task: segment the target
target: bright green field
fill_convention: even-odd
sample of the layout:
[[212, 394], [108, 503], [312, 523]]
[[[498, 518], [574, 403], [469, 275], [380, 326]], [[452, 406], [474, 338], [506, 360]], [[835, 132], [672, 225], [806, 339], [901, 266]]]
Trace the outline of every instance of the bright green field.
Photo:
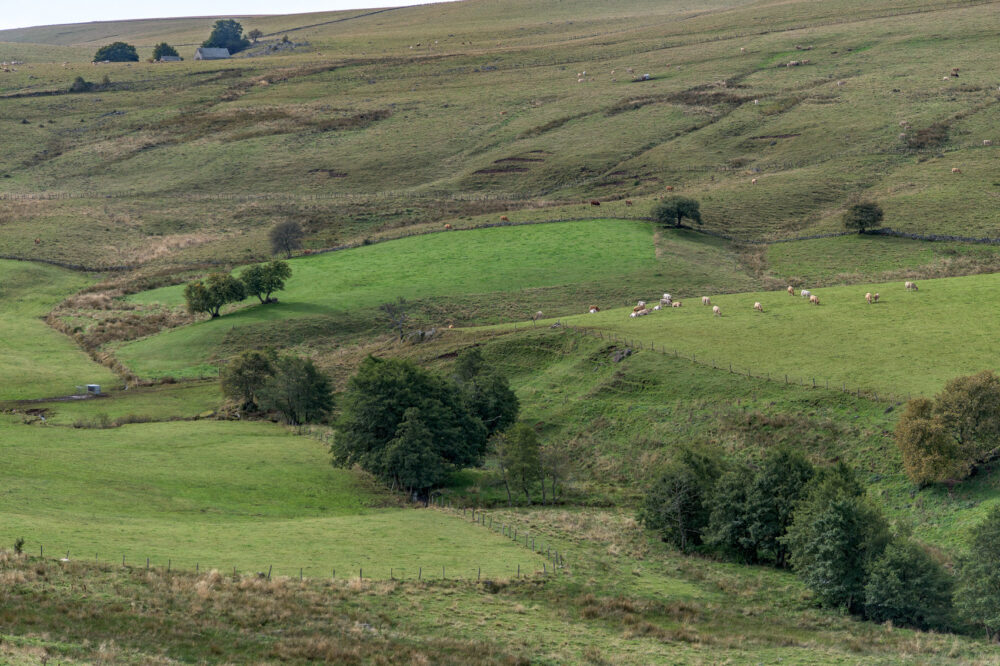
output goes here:
[[0, 363], [0, 400], [23, 399], [69, 395], [78, 392], [76, 387], [89, 383], [111, 384], [117, 381], [109, 370], [95, 363], [68, 338], [46, 325], [42, 318], [59, 302], [90, 283], [87, 277], [64, 269], [32, 263], [0, 260], [0, 347], [3, 351]]
[[[434, 300], [438, 319], [427, 324], [441, 327], [474, 310], [482, 321], [525, 320], [534, 312], [539, 291], [558, 312], [584, 311], [591, 301], [604, 307], [623, 303], [623, 284], [645, 289], [655, 284], [682, 282], [715, 289], [751, 288], [753, 281], [740, 271], [726, 243], [686, 233], [671, 234], [655, 246], [653, 227], [647, 222], [599, 221], [485, 229], [413, 237], [356, 249], [291, 260], [293, 274], [278, 306], [249, 306], [212, 321], [204, 321], [121, 346], [115, 355], [140, 376], [184, 376], [215, 375], [218, 368], [208, 363], [222, 345], [243, 327], [259, 327], [292, 319], [308, 322], [360, 313], [375, 321], [377, 305], [403, 297], [409, 301]], [[138, 303], [183, 304], [182, 285], [145, 292], [130, 298]]]
[[200, 421], [133, 425], [107, 430], [10, 425], [0, 426], [0, 443], [4, 462], [0, 475], [5, 500], [0, 513], [0, 542], [7, 544], [22, 536], [33, 553], [42, 545], [47, 552], [114, 561], [167, 563], [180, 568], [212, 567], [259, 571], [271, 565], [286, 576], [303, 568], [308, 576], [328, 576], [334, 568], [345, 576], [363, 566], [372, 576], [387, 577], [391, 566], [397, 576], [415, 576], [420, 565], [438, 578], [443, 565], [456, 576], [474, 575], [480, 565], [485, 575], [501, 576], [538, 565], [542, 562], [529, 551], [471, 524], [432, 510], [378, 508], [387, 498], [362, 483], [354, 473], [330, 467], [324, 445], [314, 440], [293, 435], [278, 427], [258, 424]]
[[[812, 290], [822, 301], [818, 308], [805, 299], [782, 292], [765, 292], [711, 296], [713, 305], [721, 306], [722, 317], [714, 317], [711, 308], [702, 306], [699, 299], [687, 300], [683, 306], [632, 320], [627, 309], [569, 318], [568, 323], [611, 331], [632, 340], [641, 341], [726, 367], [730, 362], [741, 371], [781, 378], [786, 374], [797, 381], [816, 379], [818, 384], [843, 385], [897, 395], [933, 394], [951, 377], [1000, 367], [1000, 356], [991, 324], [1000, 314], [990, 296], [1000, 285], [1000, 275], [981, 275], [919, 282], [919, 292], [905, 292], [902, 283], [868, 284]], [[880, 303], [868, 307], [863, 296], [869, 291], [881, 293]], [[762, 302], [763, 314], [751, 309], [755, 301]], [[636, 294], [649, 299], [654, 294]]]

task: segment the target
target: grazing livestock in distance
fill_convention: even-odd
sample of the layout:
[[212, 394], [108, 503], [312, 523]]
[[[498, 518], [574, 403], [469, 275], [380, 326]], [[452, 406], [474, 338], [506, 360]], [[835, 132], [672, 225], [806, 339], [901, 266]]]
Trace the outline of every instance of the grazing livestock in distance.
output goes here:
[[653, 311], [658, 311], [661, 309], [661, 305], [659, 303], [652, 308]]
[[790, 285], [787, 288], [787, 293], [790, 295], [794, 295], [794, 287]]
[[599, 206], [601, 205], [600, 201], [599, 201], [595, 199], [590, 201], [590, 205], [593, 206]]
[[759, 302], [755, 302], [753, 307], [755, 311], [763, 312], [762, 304]]
[[820, 301], [818, 297], [815, 295], [810, 295], [809, 300], [810, 303], [816, 305], [820, 305]]
[[721, 316], [721, 311], [720, 307], [716, 305], [717, 306], [713, 306], [713, 314], [716, 316]]
[[594, 314], [594, 313], [598, 313], [600, 310], [598, 306], [594, 305], [591, 305], [589, 309], [589, 313]]
[[445, 230], [450, 230], [452, 229], [452, 225], [449, 223], [450, 224], [445, 224], [444, 227]]
[[500, 217], [500, 221], [503, 222], [508, 222], [510, 221], [508, 216], [505, 215]]
[[987, 140], [983, 140], [983, 146], [992, 146], [993, 143], [992, 140], [986, 139]]
[[701, 300], [703, 305], [707, 306], [711, 305], [710, 298], [707, 296], [703, 296]]
[[873, 295], [873, 302], [877, 303], [879, 300], [879, 296], [880, 296], [878, 292], [875, 292]]
[[666, 186], [665, 190], [668, 191], [672, 191], [674, 190], [674, 186]]
[[682, 302], [678, 301], [675, 301], [671, 303], [671, 307], [676, 308], [682, 307]]
[[951, 173], [956, 174], [962, 174], [961, 169], [960, 169], [956, 167], [951, 169]]
[[904, 284], [905, 289], [907, 290], [911, 290], [915, 291], [919, 289], [918, 288], [915, 282], [910, 281], [906, 281]]
[[865, 294], [865, 299], [868, 304], [871, 305], [873, 301], [873, 293], [869, 292]]
[[670, 305], [672, 301], [672, 296], [668, 293], [664, 293], [660, 301], [660, 305]]
[[805, 289], [801, 290], [800, 295], [801, 297], [806, 298], [810, 297], [812, 295], [810, 291], [808, 290], [803, 290]]
[[757, 180], [757, 178], [753, 178], [751, 181], [751, 184], [756, 186], [758, 178]]
[[633, 201], [631, 200], [625, 200], [625, 205], [627, 206], [631, 206], [633, 205]]

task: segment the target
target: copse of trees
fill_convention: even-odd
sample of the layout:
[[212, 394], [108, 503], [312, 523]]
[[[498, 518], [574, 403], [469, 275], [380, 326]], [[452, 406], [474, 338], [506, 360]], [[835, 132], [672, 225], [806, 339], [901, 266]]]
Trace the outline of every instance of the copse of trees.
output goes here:
[[161, 42], [154, 47], [152, 56], [153, 60], [159, 60], [165, 56], [171, 56], [176, 57], [180, 55], [176, 49], [165, 42]]
[[653, 218], [660, 224], [667, 227], [682, 227], [683, 220], [687, 219], [698, 224], [703, 224], [700, 209], [700, 204], [696, 199], [674, 195], [666, 198], [653, 208]]
[[883, 219], [884, 215], [883, 211], [880, 205], [874, 202], [862, 202], [850, 206], [844, 214], [842, 219], [846, 229], [851, 230], [855, 230], [862, 234], [869, 229], [877, 228]]
[[259, 408], [259, 393], [264, 384], [274, 375], [274, 364], [277, 359], [273, 351], [246, 351], [229, 361], [220, 374], [220, 381], [223, 394], [228, 398], [237, 402], [241, 412], [256, 412]]
[[93, 61], [98, 62], [110, 61], [111, 62], [139, 62], [139, 57], [136, 48], [132, 45], [119, 41], [99, 48], [95, 54]]
[[263, 411], [276, 413], [285, 424], [294, 425], [325, 421], [333, 407], [332, 389], [329, 379], [316, 367], [311, 359], [288, 355], [278, 356], [272, 351], [247, 351], [231, 359], [220, 374], [221, 387], [225, 396], [238, 404], [241, 414]]
[[213, 29], [209, 37], [202, 45], [203, 47], [214, 48], [226, 48], [232, 54], [242, 51], [250, 46], [250, 41], [243, 37], [243, 27], [238, 21], [231, 19], [220, 19], [215, 22]]
[[970, 550], [959, 561], [957, 569], [958, 579], [955, 598], [958, 611], [967, 622], [984, 630], [989, 640], [1000, 642], [1000, 507], [993, 507], [983, 522], [974, 528]]
[[933, 400], [922, 398], [911, 400], [898, 421], [895, 433], [895, 440], [903, 459], [904, 471], [913, 482], [922, 485], [939, 482], [964, 480], [977, 466], [995, 459], [1000, 451], [1000, 377], [991, 371], [984, 371], [973, 375], [951, 379]]
[[219, 317], [221, 309], [224, 305], [244, 300], [247, 295], [246, 287], [242, 281], [225, 273], [212, 273], [204, 281], [197, 280], [185, 286], [184, 295], [190, 313], [208, 313], [213, 318]]

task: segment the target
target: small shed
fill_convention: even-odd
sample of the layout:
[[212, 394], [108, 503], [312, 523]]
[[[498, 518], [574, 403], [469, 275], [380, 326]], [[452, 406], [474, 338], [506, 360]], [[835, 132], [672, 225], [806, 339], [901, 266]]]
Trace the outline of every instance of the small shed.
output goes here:
[[87, 384], [86, 389], [88, 394], [101, 395], [101, 386], [97, 384]]
[[230, 58], [230, 54], [227, 48], [218, 48], [200, 47], [196, 49], [195, 56], [195, 60], [217, 60]]
[[180, 56], [164, 55], [159, 60], [159, 62], [179, 62], [183, 60]]

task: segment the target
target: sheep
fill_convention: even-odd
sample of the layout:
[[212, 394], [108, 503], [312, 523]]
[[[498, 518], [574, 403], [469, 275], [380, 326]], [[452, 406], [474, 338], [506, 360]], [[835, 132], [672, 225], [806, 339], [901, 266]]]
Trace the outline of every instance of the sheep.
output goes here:
[[787, 288], [787, 293], [790, 295], [794, 295], [794, 287], [790, 285]]
[[820, 301], [818, 297], [815, 295], [810, 295], [809, 300], [810, 303], [816, 305], [820, 305]]
[[707, 296], [703, 296], [701, 300], [703, 305], [707, 306], [711, 305], [710, 298]]
[[758, 181], [758, 179], [756, 178], [752, 178], [751, 180], [751, 184], [754, 185], [756, 185]]
[[800, 291], [800, 296], [804, 298], [808, 298], [812, 295], [810, 291], [804, 289]]
[[759, 103], [759, 99], [754, 99], [753, 102], [754, 105], [758, 105]]
[[589, 308], [589, 313], [592, 314], [597, 313], [600, 311], [599, 307], [595, 305], [591, 305]]
[[840, 81], [837, 81], [837, 86], [842, 86], [846, 84], [846, 81], [842, 80], [838, 80]]
[[640, 300], [636, 303], [640, 306], [646, 306], [646, 301], [642, 300]]
[[983, 146], [992, 146], [993, 144], [992, 140], [988, 139], [984, 139], [982, 143]]
[[508, 222], [510, 221], [508, 216], [504, 215], [500, 217], [500, 221], [503, 222]]
[[753, 307], [754, 309], [755, 310], [759, 312], [763, 312], [762, 304], [759, 302], [755, 302]]
[[868, 304], [871, 305], [873, 301], [873, 293], [869, 292], [865, 294], [865, 299]]
[[879, 299], [880, 296], [878, 292], [875, 292], [873, 295], [873, 301], [874, 303], [878, 303]]
[[674, 308], [678, 308], [682, 307], [682, 302], [680, 301], [675, 301], [671, 303], [671, 307]]
[[716, 316], [721, 316], [721, 311], [720, 307], [716, 305], [717, 306], [713, 306], [713, 314]]
[[658, 311], [661, 309], [661, 305], [659, 303], [652, 308], [653, 311]]
[[672, 298], [671, 294], [665, 292], [660, 300], [660, 304], [663, 305], [668, 305], [672, 302]]
[[951, 173], [956, 174], [960, 174], [962, 173], [960, 168], [954, 167], [951, 169]]
[[915, 282], [910, 281], [906, 281], [904, 284], [905, 289], [914, 291], [918, 290], [918, 288]]
[[740, 47], [740, 52], [741, 54], [745, 54], [746, 52], [746, 48], [744, 47]]

